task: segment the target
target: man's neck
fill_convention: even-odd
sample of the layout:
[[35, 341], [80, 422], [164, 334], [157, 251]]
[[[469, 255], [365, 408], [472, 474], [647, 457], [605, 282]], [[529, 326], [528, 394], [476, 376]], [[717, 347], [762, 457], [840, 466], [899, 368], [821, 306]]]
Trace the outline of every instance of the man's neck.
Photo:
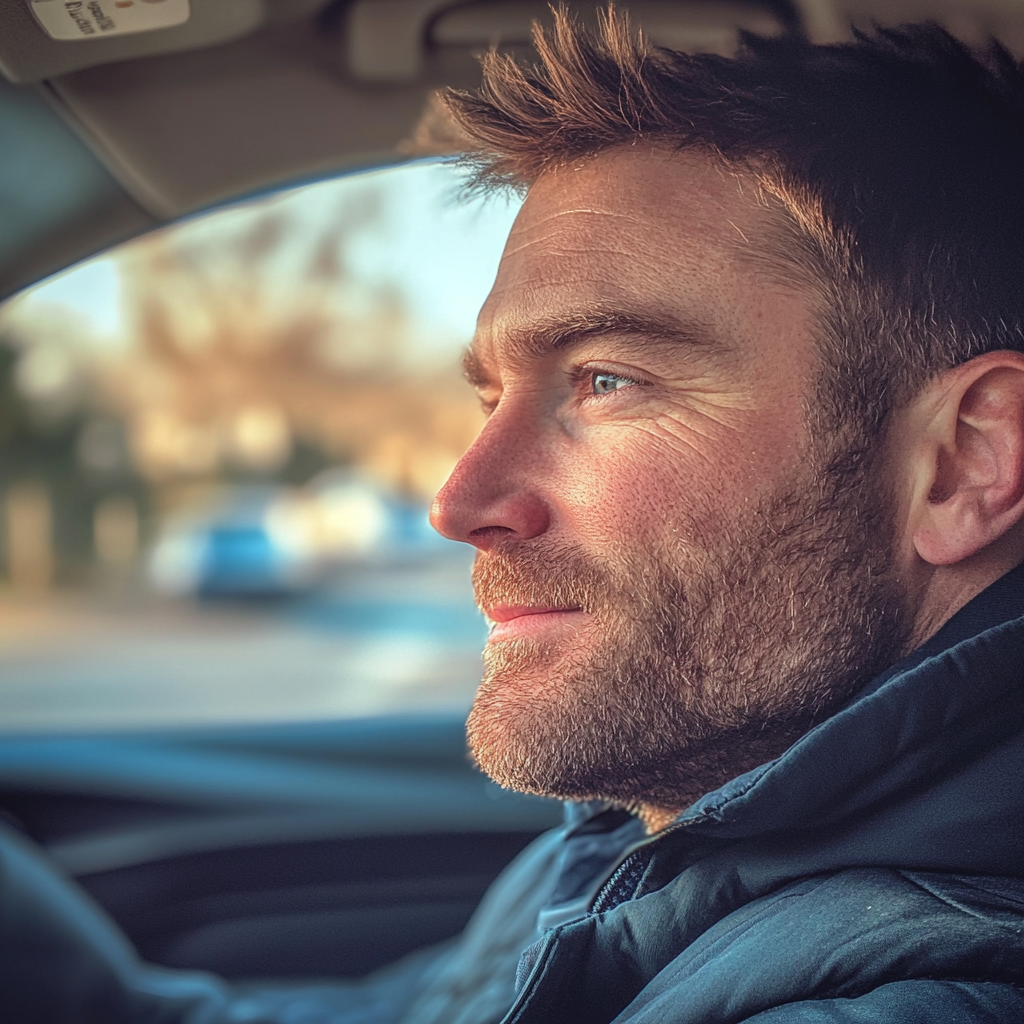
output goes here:
[[814, 719], [806, 717], [801, 720], [775, 724], [723, 735], [718, 743], [708, 747], [702, 754], [691, 757], [687, 764], [687, 777], [690, 784], [685, 791], [673, 792], [671, 801], [648, 802], [638, 801], [630, 807], [644, 823], [649, 833], [653, 834], [663, 830], [674, 822], [680, 814], [706, 794], [718, 789], [733, 779], [779, 757], [818, 722]]
[[916, 607], [913, 630], [905, 654], [915, 649], [933, 636], [960, 610], [999, 579], [1024, 562], [1024, 531], [1015, 531], [968, 560], [948, 566], [929, 566], [920, 571], [920, 580], [914, 596]]

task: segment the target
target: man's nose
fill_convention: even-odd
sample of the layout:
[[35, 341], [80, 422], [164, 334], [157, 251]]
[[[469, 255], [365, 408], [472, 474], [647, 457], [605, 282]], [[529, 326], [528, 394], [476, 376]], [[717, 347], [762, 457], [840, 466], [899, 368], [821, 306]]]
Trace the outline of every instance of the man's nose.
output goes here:
[[514, 429], [496, 413], [488, 422], [477, 439], [459, 462], [435, 498], [431, 511], [431, 523], [437, 531], [450, 539], [470, 543], [484, 552], [505, 539], [526, 540], [544, 533], [550, 525], [550, 510], [538, 486], [536, 450], [527, 435]]

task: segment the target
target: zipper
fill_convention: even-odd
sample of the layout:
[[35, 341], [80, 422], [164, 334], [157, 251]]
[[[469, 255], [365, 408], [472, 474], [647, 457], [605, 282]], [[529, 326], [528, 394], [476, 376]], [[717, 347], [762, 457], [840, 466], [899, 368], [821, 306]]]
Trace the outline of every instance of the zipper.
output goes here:
[[669, 826], [656, 835], [643, 840], [629, 851], [606, 881], [601, 885], [589, 908], [589, 914], [599, 914], [635, 897], [637, 889], [642, 879], [643, 869], [640, 871], [630, 895], [615, 899], [616, 889], [623, 884], [628, 874], [637, 870], [638, 865], [643, 861], [645, 868], [653, 855], [651, 848], [665, 837], [686, 827], [684, 823], [680, 822]]

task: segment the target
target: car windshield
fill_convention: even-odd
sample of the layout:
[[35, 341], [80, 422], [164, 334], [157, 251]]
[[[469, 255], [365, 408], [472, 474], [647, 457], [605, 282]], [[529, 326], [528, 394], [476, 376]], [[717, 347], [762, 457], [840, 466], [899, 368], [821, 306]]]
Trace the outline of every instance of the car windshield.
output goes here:
[[447, 163], [423, 162], [322, 182], [207, 214], [137, 240], [42, 283], [0, 307], [2, 561], [5, 580], [0, 596], [0, 720], [5, 731], [128, 728], [329, 718], [465, 708], [477, 683], [484, 626], [468, 586], [471, 553], [433, 533], [427, 520], [429, 499], [481, 424], [476, 400], [461, 378], [460, 359], [518, 204], [508, 197], [466, 197], [461, 171]]

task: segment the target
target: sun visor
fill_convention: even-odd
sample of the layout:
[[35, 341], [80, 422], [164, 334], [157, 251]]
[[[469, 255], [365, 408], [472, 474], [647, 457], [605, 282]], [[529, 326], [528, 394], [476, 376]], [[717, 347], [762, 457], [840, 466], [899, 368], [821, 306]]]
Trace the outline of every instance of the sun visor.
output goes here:
[[206, 47], [244, 36], [267, 22], [300, 17], [323, 6], [326, 0], [0, 0], [0, 70], [11, 82], [22, 83], [40, 81], [85, 68], [143, 57]]

